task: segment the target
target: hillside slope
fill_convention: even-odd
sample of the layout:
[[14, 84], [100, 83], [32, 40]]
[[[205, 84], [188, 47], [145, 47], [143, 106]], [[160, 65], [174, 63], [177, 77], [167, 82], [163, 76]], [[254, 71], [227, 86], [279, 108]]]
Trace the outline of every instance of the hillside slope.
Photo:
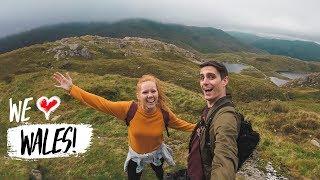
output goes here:
[[250, 44], [258, 40], [263, 39], [264, 39], [264, 38], [253, 34], [240, 32], [234, 31], [227, 31], [227, 33], [241, 41], [247, 44]]
[[293, 41], [288, 40], [272, 39], [263, 39], [253, 42], [251, 45], [264, 50], [272, 54], [282, 55], [296, 58], [309, 61], [320, 61], [320, 44], [314, 43], [316, 42], [300, 41], [297, 40]]

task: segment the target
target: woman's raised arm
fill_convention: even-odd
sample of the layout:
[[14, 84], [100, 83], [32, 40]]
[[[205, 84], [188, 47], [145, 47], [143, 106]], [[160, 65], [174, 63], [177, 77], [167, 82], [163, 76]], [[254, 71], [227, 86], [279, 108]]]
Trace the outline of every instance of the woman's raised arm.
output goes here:
[[177, 117], [176, 116], [172, 111], [169, 111], [169, 127], [174, 129], [183, 131], [192, 132], [196, 125], [196, 124], [191, 123], [181, 119]]
[[104, 98], [88, 92], [78, 87], [72, 83], [72, 79], [67, 72], [65, 76], [58, 72], [57, 72], [53, 74], [53, 78], [59, 83], [55, 86], [63, 89], [69, 92], [71, 96], [78, 100], [95, 109], [116, 117], [119, 119], [124, 120], [128, 111], [129, 108], [132, 101], [119, 101], [115, 102], [108, 100]]

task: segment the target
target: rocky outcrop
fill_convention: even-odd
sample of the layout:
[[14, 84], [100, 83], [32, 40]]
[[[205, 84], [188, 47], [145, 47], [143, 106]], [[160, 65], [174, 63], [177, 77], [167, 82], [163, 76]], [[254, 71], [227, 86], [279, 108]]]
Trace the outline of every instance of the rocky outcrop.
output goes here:
[[54, 53], [53, 58], [57, 60], [67, 60], [71, 57], [79, 57], [83, 59], [94, 59], [94, 57], [101, 57], [105, 59], [120, 59], [141, 57], [144, 58], [152, 58], [161, 60], [164, 59], [171, 59], [180, 58], [188, 60], [195, 63], [200, 64], [202, 60], [201, 56], [198, 52], [194, 51], [194, 52], [184, 49], [172, 44], [148, 38], [133, 37], [115, 38], [97, 36], [85, 35], [87, 36], [65, 38], [57, 41], [49, 48], [43, 53]]
[[313, 73], [303, 78], [297, 79], [289, 82], [284, 85], [287, 87], [309, 87], [320, 88], [320, 73]]
[[316, 138], [313, 138], [310, 142], [311, 144], [319, 148], [320, 148], [320, 140]]
[[280, 175], [279, 174], [273, 167], [271, 162], [268, 162], [265, 167], [261, 169], [261, 166], [259, 169], [258, 162], [259, 160], [258, 153], [255, 151], [250, 158], [246, 160], [246, 161], [237, 173], [236, 179], [239, 180], [288, 180], [288, 178]]
[[89, 49], [80, 44], [76, 43], [69, 44], [67, 43], [63, 43], [63, 41], [60, 41], [60, 45], [57, 46], [46, 51], [55, 53], [54, 58], [58, 60], [61, 59], [63, 59], [67, 57], [80, 57], [86, 59], [90, 59], [94, 56], [93, 55], [89, 50]]
[[34, 169], [32, 169], [30, 173], [29, 179], [30, 178], [31, 179], [38, 180], [42, 180], [43, 178], [40, 170]]
[[126, 37], [120, 40], [120, 42], [119, 47], [123, 47], [122, 48], [130, 46], [130, 44], [137, 44], [143, 47], [143, 48], [153, 50], [157, 52], [158, 51], [170, 52], [176, 54], [178, 54], [184, 57], [196, 60], [201, 58], [198, 56], [193, 52], [180, 48], [175, 45], [167, 43], [161, 41], [148, 38], [130, 37]]
[[47, 50], [47, 52], [51, 52], [55, 53], [54, 56], [55, 59], [64, 59], [68, 57], [81, 57], [87, 59], [91, 59], [95, 53], [105, 54], [119, 56], [120, 54], [127, 58], [134, 57], [140, 57], [147, 56], [152, 57], [152, 54], [156, 55], [161, 52], [170, 53], [183, 57], [190, 60], [194, 62], [200, 62], [200, 57], [197, 52], [193, 52], [180, 48], [175, 45], [157, 40], [152, 39], [148, 38], [132, 37], [116, 38], [105, 37], [86, 35], [86, 36], [66, 38], [60, 40], [55, 42], [56, 46]]

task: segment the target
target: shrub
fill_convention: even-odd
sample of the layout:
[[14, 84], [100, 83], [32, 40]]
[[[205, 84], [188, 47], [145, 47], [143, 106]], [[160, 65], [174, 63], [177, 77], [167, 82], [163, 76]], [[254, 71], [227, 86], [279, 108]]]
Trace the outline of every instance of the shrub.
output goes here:
[[67, 70], [71, 70], [72, 64], [73, 63], [68, 62], [64, 62], [59, 68]]
[[298, 128], [302, 129], [306, 129], [315, 130], [320, 129], [320, 122], [315, 121], [317, 120], [311, 119], [299, 119], [295, 124]]
[[289, 113], [285, 114], [280, 114], [275, 116], [267, 121], [267, 128], [271, 130], [272, 132], [276, 132], [277, 134], [284, 135], [290, 137], [293, 141], [298, 142], [302, 142], [310, 140], [310, 137], [316, 137], [320, 136], [320, 118], [314, 113], [308, 112], [304, 112], [300, 111], [300, 112]]
[[270, 106], [271, 104], [272, 110], [273, 112], [280, 113], [287, 113], [289, 110], [287, 106], [283, 104], [282, 104], [278, 101], [271, 101]]
[[8, 84], [12, 82], [14, 78], [14, 75], [10, 74], [3, 76], [2, 79], [4, 82]]
[[97, 85], [93, 87], [88, 90], [88, 91], [92, 93], [103, 97], [107, 99], [112, 101], [116, 101], [119, 100], [120, 94], [119, 90], [115, 88], [110, 88], [103, 86]]

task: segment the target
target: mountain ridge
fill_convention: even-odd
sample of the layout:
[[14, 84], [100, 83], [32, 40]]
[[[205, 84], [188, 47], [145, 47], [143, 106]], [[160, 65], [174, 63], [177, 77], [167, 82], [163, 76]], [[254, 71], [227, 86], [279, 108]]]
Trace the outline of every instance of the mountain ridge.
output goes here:
[[121, 38], [128, 36], [151, 38], [174, 44], [189, 50], [195, 49], [196, 50], [203, 53], [209, 53], [240, 51], [259, 52], [261, 51], [243, 43], [221, 30], [210, 27], [202, 27], [188, 26], [176, 24], [166, 24], [144, 19], [128, 19], [111, 23], [105, 22], [77, 23], [66, 23], [41, 27], [17, 34], [5, 37], [0, 39], [0, 52], [7, 52], [11, 50], [30, 45], [49, 41], [53, 41], [67, 37], [87, 35], [95, 35], [108, 37]]
[[287, 56], [307, 61], [320, 61], [320, 44], [317, 43], [312, 41], [293, 40], [289, 40], [274, 38], [264, 37], [249, 33], [245, 33], [234, 31], [228, 31], [227, 33], [241, 41], [247, 44], [263, 50], [271, 54]]

